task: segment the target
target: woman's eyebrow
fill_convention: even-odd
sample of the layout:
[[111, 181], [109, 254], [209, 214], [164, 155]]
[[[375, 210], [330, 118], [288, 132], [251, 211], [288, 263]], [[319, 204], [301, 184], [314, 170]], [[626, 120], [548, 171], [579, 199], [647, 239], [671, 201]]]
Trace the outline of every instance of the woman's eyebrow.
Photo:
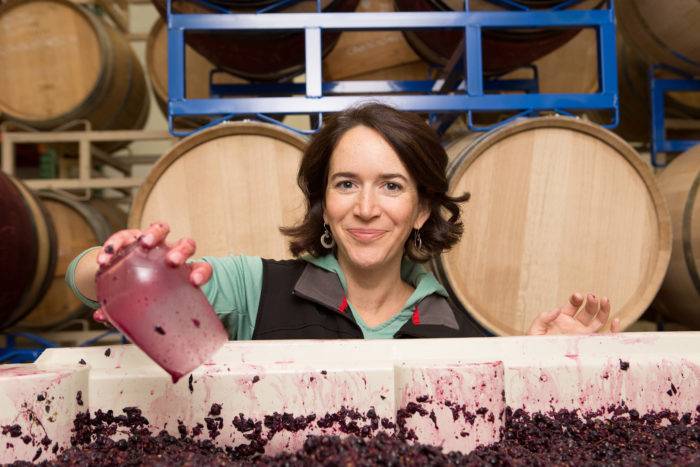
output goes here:
[[[407, 181], [407, 178], [403, 175], [399, 173], [385, 173], [387, 174], [382, 174], [377, 177], [383, 180], [398, 178]], [[340, 178], [358, 178], [357, 174], [350, 172], [338, 172], [331, 175], [331, 179]]]
[[357, 174], [350, 172], [337, 172], [331, 175], [331, 179], [340, 178], [356, 178]]
[[397, 173], [388, 173], [386, 174], [381, 174], [379, 178], [384, 180], [398, 178], [405, 180], [403, 181], [408, 181], [406, 177], [404, 175]]

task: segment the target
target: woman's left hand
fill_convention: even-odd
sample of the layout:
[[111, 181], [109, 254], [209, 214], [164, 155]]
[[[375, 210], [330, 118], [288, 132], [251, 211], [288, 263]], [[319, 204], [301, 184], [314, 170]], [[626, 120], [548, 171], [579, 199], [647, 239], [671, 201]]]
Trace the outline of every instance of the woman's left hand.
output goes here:
[[[583, 295], [579, 293], [573, 293], [569, 299], [569, 303], [564, 306], [542, 313], [535, 318], [527, 334], [532, 335], [556, 335], [561, 334], [572, 335], [596, 333], [606, 325], [610, 315], [610, 303], [606, 296], [601, 298], [589, 293], [585, 301], [585, 306], [577, 313], [584, 301]], [[611, 332], [616, 333], [620, 331], [620, 320], [616, 317], [611, 324]]]

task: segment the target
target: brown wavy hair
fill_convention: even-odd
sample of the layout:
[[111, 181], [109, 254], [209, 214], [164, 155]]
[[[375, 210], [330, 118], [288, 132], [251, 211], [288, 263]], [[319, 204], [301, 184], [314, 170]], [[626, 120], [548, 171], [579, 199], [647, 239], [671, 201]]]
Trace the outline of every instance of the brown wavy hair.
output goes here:
[[373, 129], [379, 133], [395, 151], [417, 184], [419, 197], [430, 209], [430, 216], [420, 230], [422, 248], [417, 250], [414, 245], [414, 236], [410, 235], [404, 246], [405, 254], [414, 261], [424, 262], [450, 248], [458, 242], [463, 232], [463, 225], [460, 219], [460, 208], [458, 204], [469, 199], [469, 192], [457, 197], [449, 197], [446, 173], [448, 157], [436, 133], [416, 114], [398, 110], [383, 104], [372, 102], [346, 109], [329, 117], [319, 132], [314, 135], [303, 155], [297, 178], [298, 184], [306, 198], [306, 213], [301, 223], [290, 227], [281, 227], [280, 231], [291, 238], [289, 244], [290, 251], [296, 258], [305, 252], [317, 257], [327, 254], [328, 250], [321, 245], [320, 238], [323, 233], [323, 208], [331, 156], [338, 142], [346, 132], [359, 125]]

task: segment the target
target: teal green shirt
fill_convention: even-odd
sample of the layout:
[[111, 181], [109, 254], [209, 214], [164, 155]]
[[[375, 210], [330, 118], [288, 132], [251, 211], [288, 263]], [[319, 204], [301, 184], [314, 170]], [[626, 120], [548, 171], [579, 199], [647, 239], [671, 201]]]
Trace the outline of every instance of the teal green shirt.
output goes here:
[[[227, 329], [232, 340], [251, 340], [255, 325], [262, 288], [263, 267], [261, 258], [248, 256], [226, 256], [224, 257], [205, 257], [201, 259], [211, 265], [213, 270], [212, 278], [201, 289]], [[412, 316], [414, 306], [424, 298], [434, 293], [447, 297], [447, 292], [431, 273], [427, 272], [422, 266], [404, 258], [401, 267], [401, 278], [414, 287], [414, 291], [401, 309], [385, 322], [373, 327], [368, 326], [350, 302], [348, 304], [356, 321], [362, 330], [365, 339], [390, 339]], [[302, 259], [328, 271], [336, 273], [345, 292], [347, 293], [347, 281], [334, 255], [330, 254], [322, 257], [304, 256]], [[85, 252], [73, 260], [66, 274], [66, 280], [71, 288], [82, 301], [93, 308], [97, 308], [98, 304], [81, 295], [75, 286], [74, 273], [76, 265]]]

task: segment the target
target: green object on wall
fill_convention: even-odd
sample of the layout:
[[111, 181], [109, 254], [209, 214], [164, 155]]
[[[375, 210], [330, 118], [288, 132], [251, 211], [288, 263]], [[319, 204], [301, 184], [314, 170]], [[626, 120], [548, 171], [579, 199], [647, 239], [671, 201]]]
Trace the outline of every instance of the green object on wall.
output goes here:
[[58, 156], [56, 150], [52, 148], [48, 148], [41, 154], [39, 162], [39, 177], [42, 179], [51, 179], [57, 177], [58, 169]]

